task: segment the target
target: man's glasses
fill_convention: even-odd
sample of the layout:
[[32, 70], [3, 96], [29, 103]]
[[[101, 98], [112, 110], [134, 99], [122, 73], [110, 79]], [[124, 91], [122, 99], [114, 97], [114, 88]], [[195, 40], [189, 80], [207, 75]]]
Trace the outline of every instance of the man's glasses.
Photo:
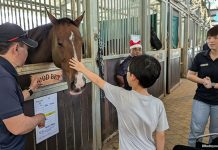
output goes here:
[[12, 38], [6, 41], [9, 42], [13, 42], [17, 40], [17, 39], [24, 38], [28, 38], [28, 34], [26, 33], [17, 37]]

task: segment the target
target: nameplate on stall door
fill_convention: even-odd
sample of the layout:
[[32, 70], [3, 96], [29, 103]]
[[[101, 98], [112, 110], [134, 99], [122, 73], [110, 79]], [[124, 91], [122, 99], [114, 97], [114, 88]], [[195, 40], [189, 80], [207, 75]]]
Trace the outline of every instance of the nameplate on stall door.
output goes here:
[[45, 86], [61, 82], [63, 79], [62, 74], [62, 70], [58, 70], [56, 71], [52, 71], [44, 73], [35, 74], [31, 75], [33, 79], [34, 78], [38, 78], [41, 86]]

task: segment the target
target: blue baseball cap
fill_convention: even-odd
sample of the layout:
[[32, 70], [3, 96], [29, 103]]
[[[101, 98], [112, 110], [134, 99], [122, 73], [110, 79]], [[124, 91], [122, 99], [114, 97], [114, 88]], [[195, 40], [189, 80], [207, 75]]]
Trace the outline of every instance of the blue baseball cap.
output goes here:
[[38, 42], [33, 40], [29, 38], [27, 32], [26, 32], [19, 26], [15, 24], [10, 23], [6, 22], [8, 23], [5, 23], [1, 25], [0, 26], [0, 42], [21, 42], [30, 47], [35, 48], [38, 46]]

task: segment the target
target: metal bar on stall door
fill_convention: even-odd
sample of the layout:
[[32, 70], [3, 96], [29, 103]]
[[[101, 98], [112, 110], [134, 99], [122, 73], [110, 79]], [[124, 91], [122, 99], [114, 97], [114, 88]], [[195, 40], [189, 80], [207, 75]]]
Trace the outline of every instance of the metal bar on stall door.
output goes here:
[[67, 17], [68, 13], [67, 8], [67, 2], [68, 1], [64, 0], [64, 4], [63, 4], [65, 12], [62, 13], [64, 13], [64, 17]]
[[16, 0], [14, 0], [14, 10], [15, 14], [14, 12], [15, 16], [15, 23], [18, 24], [18, 20], [17, 22], [18, 19], [17, 14], [17, 5]]
[[111, 53], [111, 49], [110, 36], [111, 20], [111, 8], [110, 10], [111, 3], [110, 2], [112, 1], [108, 0], [108, 25], [109, 23], [108, 32], [108, 41], [107, 39], [108, 45], [108, 54], [106, 55], [110, 55]]
[[71, 14], [70, 12], [71, 16], [71, 19], [73, 19], [73, 17], [74, 13], [73, 15], [74, 8], [73, 10], [74, 6], [73, 8], [74, 1], [71, 1], [71, 6], [70, 4], [71, 9], [70, 7]]
[[104, 29], [103, 29], [105, 34], [104, 35], [105, 41], [104, 39], [105, 49], [104, 56], [106, 56], [108, 51], [108, 47], [107, 42], [108, 36], [107, 38], [108, 34], [108, 16], [107, 3], [108, 3], [107, 0], [104, 0], [104, 5], [105, 3], [104, 10], [104, 15], [105, 13], [104, 17], [105, 15], [104, 20]]
[[142, 19], [142, 13], [141, 15], [142, 11], [142, 6], [140, 0], [139, 0], [137, 6], [138, 4], [138, 8], [140, 9], [136, 9], [139, 11], [137, 11], [138, 15], [137, 14], [138, 18], [137, 20], [138, 28], [138, 32], [137, 30], [138, 33], [137, 34], [141, 35], [141, 31]]
[[130, 24], [129, 13], [129, 6], [128, 2], [130, 1], [126, 0], [126, 18], [125, 29], [124, 33], [125, 31], [126, 36], [124, 40], [124, 51], [125, 49], [124, 53], [125, 53], [128, 51], [126, 50], [127, 46], [126, 48], [127, 42], [129, 38], [128, 35], [129, 37], [129, 28]]
[[[138, 16], [138, 13], [137, 13], [139, 9], [136, 10], [135, 8], [137, 7], [135, 6], [134, 6], [133, 11], [134, 12], [133, 15], [134, 20], [133, 18], [134, 27], [133, 28], [134, 34], [137, 34], [138, 28], [138, 18], [137, 20]], [[134, 3], [134, 5], [138, 4], [136, 3]]]
[[[27, 23], [27, 28], [28, 30], [31, 29], [30, 26], [32, 18], [28, 15], [31, 14], [31, 8], [29, 10], [29, 7], [31, 7], [30, 4], [30, 3], [26, 1], [26, 5], [27, 11], [26, 9]], [[29, 14], [29, 12], [30, 12], [30, 13]]]
[[21, 12], [20, 5], [20, 1], [18, 0], [18, 8], [19, 20], [18, 19], [19, 23], [20, 24], [17, 24], [21, 26], [22, 24], [21, 20], [22, 22], [21, 17]]
[[[22, 1], [21, 5], [23, 6], [19, 6], [22, 11], [21, 10], [22, 16], [22, 21], [21, 19], [22, 25], [22, 27], [25, 31], [26, 27], [25, 15], [24, 10], [24, 1], [22, 0]], [[22, 10], [22, 8], [23, 8], [23, 9]]]
[[[112, 43], [113, 43], [111, 38], [112, 38], [111, 34], [113, 33], [111, 33], [112, 29], [112, 25], [113, 24], [109, 23], [110, 24], [109, 33], [109, 49], [110, 47], [109, 52], [110, 52], [109, 55], [113, 54], [113, 47]], [[112, 4], [112, 0], [110, 0], [109, 11], [110, 13], [109, 18], [110, 16], [109, 22], [112, 22], [113, 20], [113, 12], [112, 7], [113, 9]]]
[[[42, 24], [46, 24], [47, 22], [47, 16], [46, 18], [47, 14], [47, 13], [45, 9], [47, 5], [47, 0], [44, 0], [43, 4], [44, 4], [43, 8], [42, 9], [42, 16], [44, 13], [44, 17], [42, 18], [44, 18], [44, 22], [42, 22]], [[51, 7], [50, 5], [48, 9], [47, 7], [48, 11], [50, 11], [50, 7]]]
[[116, 0], [114, 0], [113, 3], [113, 11], [114, 9], [113, 13], [114, 11], [113, 15], [114, 17], [113, 18], [114, 22], [114, 26], [116, 26], [112, 29], [114, 30], [113, 33], [114, 33], [113, 36], [113, 52], [115, 56], [117, 53], [116, 44], [117, 46], [117, 36], [116, 38], [117, 34], [117, 31], [116, 33], [117, 29], [117, 25], [116, 27], [118, 19], [117, 18], [117, 13], [118, 13], [116, 8], [117, 8], [116, 4]]
[[0, 20], [1, 18], [0, 23], [1, 25], [3, 22], [2, 9], [3, 11], [2, 7], [2, 3], [1, 0], [0, 1]]
[[103, 27], [101, 32], [103, 32], [104, 33], [103, 38], [104, 36], [103, 40], [104, 38], [104, 48], [105, 46], [104, 51], [104, 56], [108, 55], [107, 54], [107, 49], [108, 51], [107, 46], [107, 37], [108, 27], [107, 23], [108, 17], [108, 10], [106, 9], [107, 7], [107, 0], [103, 0], [104, 4], [104, 6], [102, 10], [102, 11], [104, 15], [103, 14], [104, 18]]
[[121, 43], [121, 52], [123, 55], [124, 51], [124, 46], [125, 32], [125, 24], [126, 16], [125, 18], [126, 10], [125, 12], [126, 8], [126, 2], [125, 4], [124, 0], [121, 0], [120, 7], [121, 11], [122, 10], [120, 15], [121, 17], [121, 21], [122, 19], [121, 24], [121, 30], [122, 34]]
[[[52, 13], [53, 13], [51, 7], [52, 6], [54, 5], [51, 4], [51, 0], [49, 0], [49, 12]], [[49, 23], [50, 21], [47, 15], [47, 14], [46, 10], [45, 13], [46, 23]], [[48, 10], [47, 6], [46, 4], [46, 7]], [[54, 2], [55, 4], [55, 1]], [[56, 17], [56, 14], [55, 15]]]
[[123, 9], [122, 8], [122, 0], [120, 0], [118, 3], [118, 11], [119, 9], [118, 13], [119, 12], [118, 16], [119, 20], [119, 34], [121, 35], [118, 35], [119, 39], [119, 43], [118, 47], [119, 51], [118, 50], [119, 53], [117, 54], [121, 54], [122, 48], [122, 39], [124, 36], [122, 32], [122, 26], [123, 22], [122, 13]]
[[5, 9], [6, 5], [5, 7], [5, 1], [3, 0], [2, 4], [3, 8], [4, 19], [3, 22], [7, 22], [6, 17], [6, 7]]
[[60, 19], [63, 15], [62, 14], [62, 9], [61, 0], [59, 0], [59, 5], [60, 11], [59, 10], [60, 13], [60, 17], [59, 15]]
[[34, 0], [35, 10], [34, 9], [35, 17], [35, 21], [37, 27], [39, 25], [38, 22], [39, 24], [38, 19], [38, 14], [37, 9], [38, 9], [37, 5], [36, 0]]
[[135, 31], [134, 31], [136, 27], [135, 26], [135, 16], [134, 18], [135, 12], [135, 7], [134, 9], [135, 2], [134, 4], [133, 1], [131, 6], [133, 7], [129, 8], [132, 10], [130, 10], [132, 14], [131, 13], [132, 23], [132, 29], [131, 30], [134, 35], [135, 33]]
[[121, 29], [123, 36], [122, 34], [121, 44], [122, 42], [121, 47], [121, 53], [123, 54], [125, 50], [125, 46], [123, 45], [125, 45], [125, 41], [124, 41], [126, 37], [125, 32], [125, 23], [127, 19], [126, 18], [126, 1], [125, 0], [121, 0], [121, 8], [122, 10], [121, 15], [122, 21], [121, 25]]
[[[40, 18], [40, 26], [42, 23], [42, 11], [41, 6], [42, 2], [43, 1], [39, 0], [39, 8], [40, 12], [39, 10]], [[37, 14], [37, 16], [38, 16], [38, 15]]]
[[106, 5], [105, 7], [105, 0], [100, 0], [102, 5], [101, 6], [101, 13], [100, 11], [101, 14], [100, 15], [102, 16], [101, 23], [101, 28], [99, 29], [101, 33], [102, 43], [100, 43], [104, 45], [102, 45], [103, 47], [103, 56], [105, 56], [106, 48], [106, 43], [105, 45], [106, 41], [105, 32], [104, 31], [105, 27], [104, 27], [106, 22], [104, 21], [106, 21], [105, 17], [106, 19], [105, 9]]
[[110, 36], [110, 41], [111, 53], [110, 54], [114, 55], [114, 43], [113, 39], [114, 35], [113, 37], [114, 33], [113, 31], [114, 29], [113, 30], [114, 20], [115, 22], [114, 17], [114, 12], [113, 1], [111, 0], [110, 5], [111, 3], [111, 10], [110, 8], [111, 16], [111, 20], [109, 21], [113, 24], [111, 24], [111, 28], [109, 29], [111, 29], [109, 33], [111, 34], [109, 34]]
[[123, 22], [122, 17], [122, 13], [123, 9], [122, 8], [122, 4], [121, 0], [120, 0], [118, 4], [119, 6], [119, 12], [118, 17], [120, 21], [119, 23], [120, 33], [121, 34], [119, 38], [119, 44], [118, 48], [119, 50], [119, 54], [121, 54], [122, 46], [122, 40], [124, 36], [123, 32], [122, 31], [122, 24]]
[[8, 4], [10, 7], [9, 11], [10, 9], [10, 17], [13, 23], [14, 23], [14, 17], [13, 8], [11, 8], [15, 5], [12, 5], [12, 1], [8, 1], [11, 3], [9, 4], [8, 2]]
[[124, 13], [124, 20], [123, 31], [124, 35], [123, 44], [123, 55], [126, 51], [125, 41], [128, 39], [127, 32], [128, 34], [128, 28], [127, 30], [128, 26], [128, 14], [127, 7], [128, 3], [127, 5], [127, 0], [121, 0], [124, 1], [124, 6], [125, 4], [124, 8], [125, 6]]
[[57, 14], [56, 3], [57, 1], [53, 1], [54, 5], [54, 14], [57, 18]]
[[133, 2], [131, 0], [129, 1], [130, 5], [129, 5], [130, 19], [131, 24], [130, 27], [130, 33], [133, 34], [135, 33], [133, 33], [134, 21], [134, 16], [133, 18], [134, 10], [132, 8]]
[[133, 9], [132, 7], [133, 15], [132, 13], [133, 23], [133, 29], [132, 27], [133, 34], [138, 34], [136, 32], [137, 28], [137, 24], [136, 26], [137, 21], [136, 16], [137, 18], [135, 6], [134, 5], [138, 2], [136, 1], [137, 2], [133, 4]]
[[107, 15], [106, 16], [105, 23], [106, 27], [103, 29], [106, 29], [106, 38], [105, 42], [106, 46], [105, 56], [107, 56], [109, 54], [108, 49], [109, 49], [108, 44], [109, 44], [108, 41], [109, 37], [108, 39], [109, 34], [108, 36], [109, 32], [109, 27], [110, 29], [109, 22], [109, 7], [108, 9], [109, 5], [109, 0], [104, 0], [108, 3], [105, 5], [105, 11]]
[[33, 10], [33, 1], [32, 0], [30, 1], [30, 5], [31, 17], [31, 28], [34, 28], [34, 23]]
[[76, 19], [76, 4], [74, 0], [72, 4], [73, 6], [73, 10], [72, 8], [73, 14], [73, 20]]
[[112, 17], [113, 15], [112, 19], [113, 23], [113, 27], [112, 30], [113, 28], [112, 33], [112, 40], [113, 54], [114, 56], [116, 53], [116, 31], [115, 26], [117, 29], [116, 24], [117, 20], [116, 19], [116, 12], [117, 14], [116, 9], [115, 1], [116, 0], [112, 1]]
[[120, 54], [119, 49], [119, 45], [120, 41], [119, 43], [121, 35], [120, 32], [120, 23], [121, 19], [119, 17], [120, 10], [119, 12], [120, 8], [119, 7], [119, 1], [114, 1], [116, 2], [115, 5], [116, 7], [117, 5], [116, 14], [116, 28], [117, 26], [116, 31], [118, 31], [114, 33], [116, 33], [116, 47], [115, 45], [116, 54]]
[[127, 17], [128, 21], [127, 25], [128, 23], [127, 28], [127, 35], [128, 39], [125, 40], [125, 46], [127, 46], [127, 42], [130, 38], [131, 30], [131, 18], [130, 5], [130, 0], [127, 0], [127, 10], [128, 16]]
[[107, 54], [106, 54], [108, 57], [109, 53], [109, 48], [110, 50], [109, 45], [109, 28], [110, 30], [109, 21], [110, 17], [108, 16], [110, 15], [109, 8], [110, 4], [109, 1], [111, 0], [107, 0], [107, 7], [106, 5], [107, 13], [107, 23], [106, 21], [107, 25], [107, 41], [106, 39], [107, 47]]
[[[97, 3], [98, 1], [98, 8], [97, 6], [98, 10], [98, 37], [99, 35], [98, 44], [98, 48], [99, 50], [99, 46], [100, 48], [101, 46], [103, 51], [104, 47], [102, 47], [103, 45], [103, 38], [101, 32], [102, 32], [101, 28], [102, 30], [102, 20], [103, 22], [102, 15], [102, 6], [103, 8], [102, 4], [102, 0], [98, 0]], [[104, 55], [103, 52], [102, 50], [102, 54]]]
[[[86, 58], [91, 56], [91, 52], [88, 52], [87, 47], [88, 36], [87, 35], [87, 24], [85, 16], [86, 16], [85, 14], [83, 21], [83, 27], [82, 25], [83, 29], [82, 28], [83, 32], [83, 38], [85, 38], [84, 45], [85, 56]], [[86, 5], [87, 7], [86, 0], [83, 0], [83, 8], [82, 13], [85, 9], [86, 11]]]
[[113, 5], [112, 7], [113, 2], [114, 1], [110, 0], [110, 10], [109, 8], [110, 12], [110, 18], [109, 22], [112, 22], [110, 23], [110, 27], [109, 30], [110, 28], [109, 35], [109, 40], [110, 50], [110, 54], [109, 55], [113, 54], [113, 44], [112, 39], [113, 35], [112, 37], [113, 32], [112, 34], [113, 26], [112, 27], [113, 23]]
[[9, 15], [9, 9], [8, 0], [6, 0], [6, 2], [4, 4], [6, 8], [7, 12], [6, 10], [7, 17], [5, 18], [7, 18], [7, 22], [10, 22]]
[[75, 17], [77, 18], [79, 15], [81, 11], [80, 8], [81, 10], [80, 5], [80, 0], [78, 0], [77, 3], [77, 15]]
[[122, 38], [124, 35], [122, 33], [122, 29], [121, 31], [122, 27], [122, 22], [121, 11], [122, 13], [121, 5], [121, 3], [122, 5], [121, 0], [117, 2], [118, 8], [118, 16], [119, 24], [118, 22], [119, 27], [118, 42], [118, 54], [121, 54], [121, 42], [122, 44], [121, 40], [122, 42]]

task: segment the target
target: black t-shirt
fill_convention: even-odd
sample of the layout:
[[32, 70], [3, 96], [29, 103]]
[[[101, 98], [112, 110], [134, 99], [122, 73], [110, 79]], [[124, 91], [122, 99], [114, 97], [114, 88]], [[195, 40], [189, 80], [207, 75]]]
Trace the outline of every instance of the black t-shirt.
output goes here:
[[23, 135], [14, 135], [10, 132], [7, 129], [5, 125], [2, 120], [18, 115], [22, 114], [23, 112], [23, 108], [22, 104], [24, 100], [23, 97], [22, 91], [17, 83], [17, 73], [14, 67], [5, 59], [1, 57], [0, 58], [0, 150], [22, 150], [24, 149], [25, 139]]
[[[218, 83], [218, 59], [214, 60], [214, 61], [210, 58], [209, 54], [210, 50], [206, 50], [206, 51], [201, 52], [196, 55], [192, 64], [189, 70], [193, 71], [198, 73], [198, 77], [201, 78], [205, 78], [206, 76], [210, 77], [211, 81], [211, 82]], [[195, 93], [194, 99], [204, 102], [211, 105], [218, 105], [218, 89], [211, 88], [209, 89], [205, 88], [204, 85], [200, 84], [198, 84], [198, 86], [196, 90], [196, 95]]]
[[124, 88], [128, 90], [131, 90], [131, 88], [128, 84], [127, 79], [127, 70], [128, 66], [132, 59], [131, 55], [130, 57], [129, 55], [119, 66], [119, 68], [117, 70], [117, 75], [123, 76], [124, 82]]

